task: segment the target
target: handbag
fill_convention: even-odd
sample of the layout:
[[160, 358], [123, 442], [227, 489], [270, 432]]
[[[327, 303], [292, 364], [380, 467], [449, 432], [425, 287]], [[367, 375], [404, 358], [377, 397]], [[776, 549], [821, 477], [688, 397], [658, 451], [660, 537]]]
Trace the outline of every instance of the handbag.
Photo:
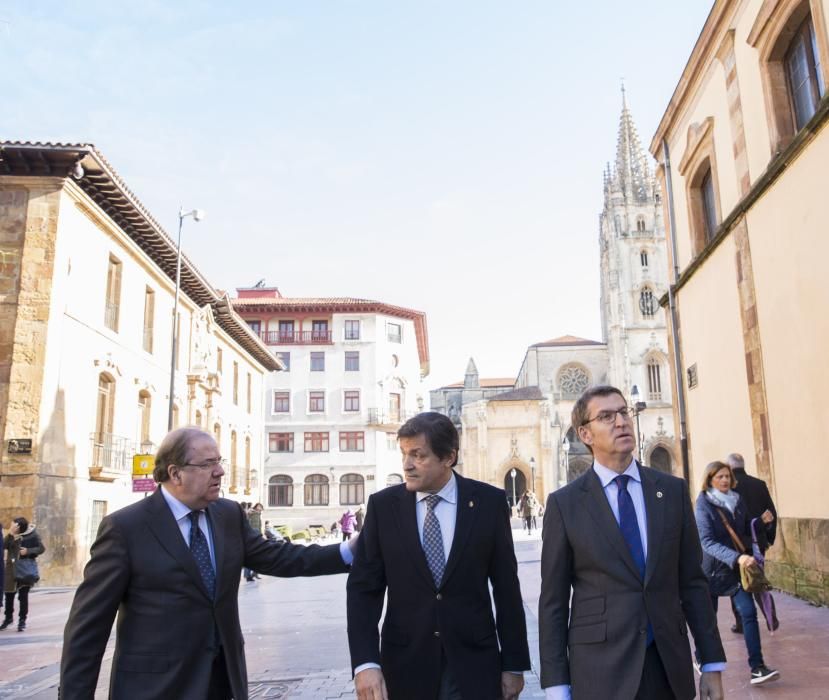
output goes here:
[[37, 563], [34, 558], [19, 558], [14, 563], [15, 579], [23, 585], [30, 586], [34, 585], [39, 579], [39, 573]]
[[[740, 578], [741, 586], [747, 593], [758, 593], [771, 590], [772, 586], [766, 577], [763, 569], [756, 565], [747, 565], [739, 562]], [[728, 522], [727, 518], [720, 508], [716, 508], [722, 521], [733, 541], [737, 550], [741, 554], [748, 554], [742, 542]]]

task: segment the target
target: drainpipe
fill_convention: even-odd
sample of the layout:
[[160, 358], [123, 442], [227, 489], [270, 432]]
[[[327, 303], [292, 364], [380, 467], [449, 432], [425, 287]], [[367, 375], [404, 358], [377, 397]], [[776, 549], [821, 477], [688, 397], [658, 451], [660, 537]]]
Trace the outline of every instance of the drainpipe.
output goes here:
[[668, 291], [669, 308], [671, 317], [671, 340], [674, 359], [674, 368], [676, 380], [679, 421], [681, 458], [683, 478], [690, 484], [690, 474], [687, 429], [687, 417], [685, 400], [684, 375], [682, 371], [681, 352], [678, 328], [679, 320], [674, 288], [678, 281], [680, 273], [677, 257], [677, 251], [675, 217], [670, 156], [667, 140], [663, 136], [662, 147], [668, 203], [668, 231], [671, 247], [673, 266], [673, 280]]

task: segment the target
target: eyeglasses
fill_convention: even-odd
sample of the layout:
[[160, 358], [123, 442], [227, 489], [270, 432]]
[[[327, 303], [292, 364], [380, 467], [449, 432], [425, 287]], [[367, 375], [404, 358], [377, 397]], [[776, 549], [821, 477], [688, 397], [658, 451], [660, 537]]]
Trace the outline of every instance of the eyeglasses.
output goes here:
[[227, 466], [227, 460], [222, 458], [216, 458], [207, 460], [203, 463], [199, 464], [187, 463], [180, 466], [185, 467], [194, 467], [205, 470], [210, 469], [214, 469], [218, 466], [221, 466], [223, 468]]
[[594, 421], [598, 421], [604, 424], [611, 424], [615, 422], [617, 414], [621, 416], [625, 420], [629, 420], [631, 417], [630, 409], [627, 405], [615, 410], [604, 410], [599, 412], [595, 417], [584, 422], [582, 425], [586, 425]]

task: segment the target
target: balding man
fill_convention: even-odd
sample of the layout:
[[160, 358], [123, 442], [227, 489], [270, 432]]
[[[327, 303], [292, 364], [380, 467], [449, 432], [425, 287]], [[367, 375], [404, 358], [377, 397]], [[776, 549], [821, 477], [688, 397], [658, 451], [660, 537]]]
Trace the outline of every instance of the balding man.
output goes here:
[[[749, 475], [745, 470], [745, 462], [743, 456], [738, 453], [732, 453], [727, 457], [726, 461], [732, 469], [736, 482], [734, 489], [741, 497], [745, 505], [749, 521], [759, 519], [755, 525], [758, 542], [761, 552], [765, 553], [766, 549], [773, 545], [776, 537], [777, 519], [777, 512], [765, 480]], [[743, 629], [742, 621], [736, 609], [733, 598], [730, 599], [735, 622], [730, 629], [733, 633], [743, 634]], [[778, 624], [775, 613], [772, 623], [772, 628], [776, 629]]]
[[309, 547], [267, 541], [249, 525], [238, 503], [219, 498], [224, 464], [213, 436], [194, 428], [181, 428], [166, 435], [157, 453], [154, 479], [161, 485], [152, 495], [103, 518], [83, 580], [76, 593], [65, 630], [59, 696], [65, 700], [93, 700], [102, 658], [116, 613], [118, 618], [109, 697], [115, 700], [174, 698], [181, 700], [245, 700], [248, 696], [243, 640], [236, 597], [243, 566], [268, 575], [289, 577], [345, 573], [352, 556], [347, 544]]

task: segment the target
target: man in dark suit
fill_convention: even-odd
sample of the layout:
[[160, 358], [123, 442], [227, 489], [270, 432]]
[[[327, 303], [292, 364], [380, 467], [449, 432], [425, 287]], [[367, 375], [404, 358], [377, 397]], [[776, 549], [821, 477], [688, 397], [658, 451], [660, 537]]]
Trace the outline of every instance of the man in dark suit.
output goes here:
[[269, 542], [251, 528], [238, 503], [218, 498], [224, 465], [213, 437], [197, 428], [182, 428], [167, 434], [157, 453], [154, 478], [161, 485], [151, 496], [104, 517], [65, 627], [59, 695], [64, 700], [93, 700], [101, 663], [116, 611], [118, 620], [109, 694], [113, 700], [158, 700], [165, 697], [180, 700], [245, 700], [248, 696], [244, 646], [237, 601], [240, 572], [244, 566], [274, 576], [308, 576], [346, 572], [351, 555], [347, 546], [310, 547]]
[[[732, 453], [727, 457], [726, 461], [731, 467], [737, 483], [733, 490], [739, 493], [745, 505], [749, 520], [760, 518], [757, 524], [758, 544], [763, 553], [775, 543], [777, 524], [777, 512], [765, 480], [746, 474], [743, 455], [736, 453]], [[742, 621], [738, 614], [732, 596], [731, 605], [735, 621], [731, 628], [732, 632], [742, 634], [743, 630]], [[773, 519], [766, 524], [762, 519], [766, 513], [770, 513]]]
[[[347, 589], [348, 636], [357, 697], [361, 700], [488, 700], [518, 697], [523, 686], [523, 671], [530, 668], [525, 620], [510, 527], [508, 504], [503, 490], [461, 476], [453, 471], [458, 455], [458, 432], [449, 418], [433, 411], [416, 415], [398, 430], [406, 483], [384, 489], [370, 497]], [[386, 592], [389, 596], [381, 636], [377, 632]], [[494, 598], [496, 618], [491, 613]]]
[[683, 480], [640, 465], [633, 459], [635, 441], [631, 415], [621, 391], [608, 385], [589, 388], [574, 405], [571, 424], [594, 457], [593, 467], [567, 486], [549, 495], [544, 517], [539, 612], [541, 683], [548, 698], [643, 700], [688, 700], [695, 696], [694, 675], [686, 625], [690, 628], [703, 661], [700, 693], [703, 698], [722, 698], [721, 673], [725, 659], [701, 563], [702, 554], [687, 485]]

